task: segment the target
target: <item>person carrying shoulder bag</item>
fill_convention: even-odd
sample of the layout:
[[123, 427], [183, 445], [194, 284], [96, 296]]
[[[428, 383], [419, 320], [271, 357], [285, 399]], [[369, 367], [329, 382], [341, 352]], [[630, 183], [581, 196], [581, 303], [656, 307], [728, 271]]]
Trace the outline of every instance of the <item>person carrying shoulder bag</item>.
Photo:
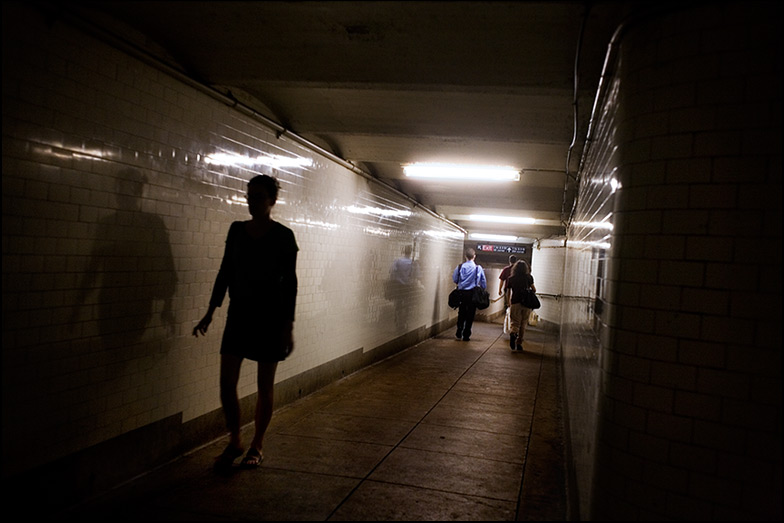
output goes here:
[[459, 265], [455, 270], [453, 274], [453, 282], [457, 284], [457, 288], [460, 294], [460, 303], [458, 309], [458, 314], [456, 338], [469, 342], [472, 331], [472, 326], [477, 308], [473, 298], [473, 289], [478, 286], [483, 289], [487, 288], [486, 277], [483, 268], [474, 261], [476, 253], [472, 247], [465, 250], [465, 262]]
[[518, 352], [523, 352], [523, 339], [528, 322], [532, 309], [525, 306], [524, 301], [528, 292], [536, 292], [533, 277], [530, 273], [530, 269], [527, 263], [522, 260], [518, 260], [514, 265], [512, 269], [512, 274], [508, 279], [506, 285], [510, 292], [510, 307], [509, 311], [510, 321], [510, 350]]

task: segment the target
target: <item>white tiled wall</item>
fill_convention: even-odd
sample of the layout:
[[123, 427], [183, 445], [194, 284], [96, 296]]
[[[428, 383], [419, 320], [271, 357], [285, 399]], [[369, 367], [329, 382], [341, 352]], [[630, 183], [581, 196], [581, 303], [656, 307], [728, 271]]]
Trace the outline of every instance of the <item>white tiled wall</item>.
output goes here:
[[613, 208], [616, 198], [613, 165], [617, 160], [611, 117], [617, 109], [617, 100], [610, 95], [603, 113], [608, 118], [599, 122], [596, 131], [598, 138], [592, 149], [582, 176], [575, 215], [569, 228], [564, 257], [564, 296], [561, 314], [561, 343], [564, 374], [564, 394], [568, 405], [571, 448], [576, 490], [579, 495], [579, 507], [574, 508], [583, 518], [590, 514], [593, 495], [593, 477], [596, 466], [596, 438], [599, 392], [602, 388], [602, 339], [606, 339], [610, 330], [609, 310], [605, 309], [600, 316], [596, 310], [597, 297], [606, 300], [608, 288], [606, 279], [600, 271], [600, 260], [607, 260], [606, 252], [623, 247], [613, 243], [607, 232], [614, 225]]
[[561, 307], [563, 300], [563, 280], [565, 243], [563, 239], [546, 239], [540, 241], [534, 248], [532, 252], [532, 273], [535, 279], [535, 284], [541, 303], [541, 308], [535, 311], [539, 318], [554, 326], [560, 325], [561, 319]]
[[[582, 518], [616, 520], [665, 519], [767, 519], [781, 511], [781, 69], [779, 18], [760, 4], [729, 3], [653, 17], [629, 28], [620, 46], [613, 79], [597, 123], [597, 132], [582, 178], [578, 208], [570, 228], [564, 287], [573, 298], [564, 305], [562, 339], [570, 428]], [[611, 234], [605, 237], [590, 223], [612, 223]], [[602, 314], [594, 315], [597, 295], [604, 305]]]
[[[299, 293], [293, 355], [279, 366], [278, 382], [360, 349], [366, 352], [405, 333], [452, 318], [455, 313], [445, 305], [451, 286], [451, 270], [462, 258], [463, 236], [459, 229], [414, 206], [400, 195], [270, 130], [215, 99], [63, 24], [31, 13], [5, 41], [3, 87], [3, 476], [41, 464], [176, 414], [185, 422], [218, 409], [218, 354], [225, 310], [219, 310], [206, 338], [195, 339], [190, 331], [205, 312], [230, 222], [249, 218], [243, 199], [247, 179], [260, 172], [277, 176], [283, 187], [272, 217], [293, 228], [300, 248], [298, 263]], [[412, 245], [422, 278], [403, 300], [391, 299], [382, 292], [391, 265], [406, 245]], [[255, 393], [255, 365], [243, 366], [240, 396]], [[282, 158], [302, 162], [296, 166], [268, 165]]]

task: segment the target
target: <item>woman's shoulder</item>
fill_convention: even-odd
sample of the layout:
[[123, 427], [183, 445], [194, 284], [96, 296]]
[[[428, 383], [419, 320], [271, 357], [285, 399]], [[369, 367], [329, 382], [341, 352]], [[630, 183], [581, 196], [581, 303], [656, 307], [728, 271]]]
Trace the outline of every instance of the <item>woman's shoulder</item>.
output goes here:
[[271, 231], [276, 237], [282, 241], [287, 242], [291, 244], [296, 248], [297, 247], [296, 240], [293, 230], [279, 222], [273, 220]]
[[243, 221], [234, 221], [230, 224], [228, 232], [229, 235], [236, 234], [242, 230], [243, 230], [245, 222]]
[[279, 235], [293, 238], [294, 236], [293, 230], [281, 223], [276, 221], [272, 221], [272, 226], [271, 230], [275, 233]]

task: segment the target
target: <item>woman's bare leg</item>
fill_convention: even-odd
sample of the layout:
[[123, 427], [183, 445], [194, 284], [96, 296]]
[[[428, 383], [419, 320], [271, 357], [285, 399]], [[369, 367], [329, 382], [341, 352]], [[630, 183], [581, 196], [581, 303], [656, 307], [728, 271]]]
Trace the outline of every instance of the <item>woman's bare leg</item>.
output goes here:
[[230, 435], [230, 444], [237, 449], [242, 449], [240, 431], [240, 406], [237, 393], [237, 388], [242, 360], [242, 358], [233, 355], [221, 354], [220, 383], [220, 396], [226, 422]]
[[255, 419], [255, 431], [253, 439], [251, 443], [251, 447], [261, 452], [263, 444], [263, 438], [271, 420], [274, 406], [274, 383], [275, 375], [278, 363], [258, 362], [258, 389]]

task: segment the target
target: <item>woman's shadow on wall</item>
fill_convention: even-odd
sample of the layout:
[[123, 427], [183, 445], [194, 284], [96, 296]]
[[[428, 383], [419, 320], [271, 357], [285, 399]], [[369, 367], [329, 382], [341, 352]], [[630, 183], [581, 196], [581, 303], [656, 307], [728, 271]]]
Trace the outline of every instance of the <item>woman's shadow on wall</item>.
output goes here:
[[[173, 333], [175, 324], [172, 303], [177, 281], [167, 228], [159, 215], [142, 211], [142, 196], [148, 181], [145, 175], [137, 169], [128, 168], [118, 173], [116, 192], [116, 211], [100, 220], [97, 225], [95, 237], [81, 282], [78, 301], [73, 312], [73, 322], [77, 320], [84, 308], [89, 308], [88, 318], [94, 321], [104, 349], [128, 348], [140, 342], [147, 329], [153, 326], [165, 327], [169, 335]], [[156, 311], [160, 311], [160, 324], [153, 320]]]

